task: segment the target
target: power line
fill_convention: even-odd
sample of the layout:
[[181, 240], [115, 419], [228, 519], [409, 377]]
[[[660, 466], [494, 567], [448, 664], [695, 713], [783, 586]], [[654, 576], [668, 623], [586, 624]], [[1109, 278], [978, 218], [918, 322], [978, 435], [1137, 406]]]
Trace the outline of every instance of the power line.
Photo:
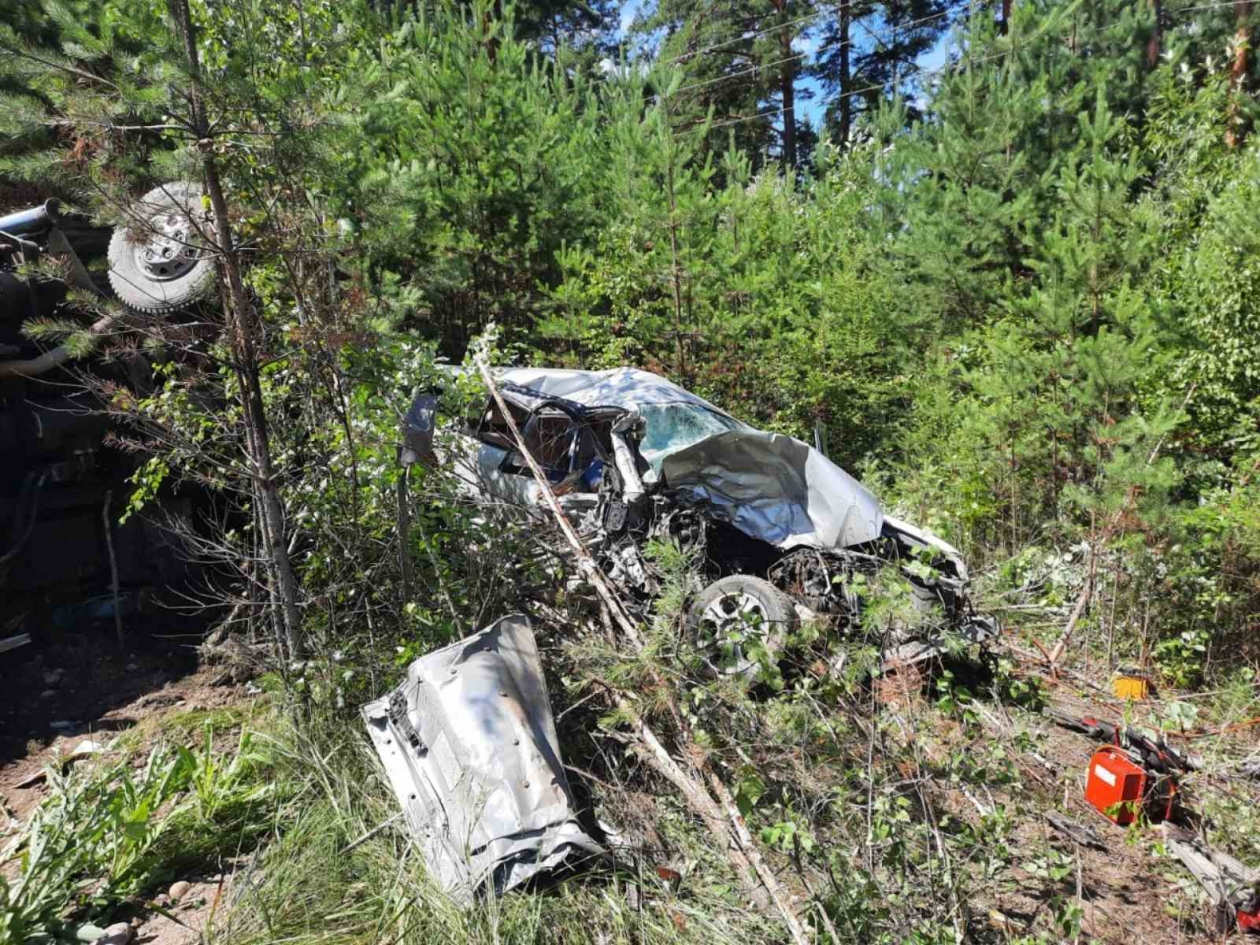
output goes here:
[[[767, 63], [760, 63], [742, 70], [683, 86], [669, 94], [674, 95], [726, 81], [801, 59], [810, 55], [816, 55], [824, 51], [842, 48], [847, 45], [851, 45], [857, 41], [849, 38], [821, 46], [811, 51], [802, 52]], [[938, 13], [899, 25], [891, 28], [891, 32], [913, 28], [949, 15], [949, 11], [943, 11]], [[883, 41], [878, 35], [863, 24], [862, 28], [878, 41]], [[663, 93], [654, 96], [658, 100], [667, 96]]]
[[[1043, 24], [1029, 38], [1021, 43], [1013, 43], [1012, 48], [974, 58], [967, 55], [958, 62], [947, 62], [936, 68], [914, 73], [915, 77], [928, 76], [938, 76], [943, 72], [948, 72], [957, 66], [969, 67], [976, 63], [989, 62], [990, 59], [1006, 59], [1022, 45], [1025, 45], [1039, 33], [1045, 31], [1047, 24]], [[744, 121], [755, 121], [759, 118], [771, 117], [789, 111], [785, 108], [774, 108], [774, 110], [713, 122], [713, 129], [737, 124]], [[833, 102], [885, 88], [885, 83], [880, 82], [861, 88], [854, 88], [831, 98]], [[790, 110], [795, 111], [795, 106]]]
[[[677, 89], [673, 94], [702, 87], [761, 70], [765, 70], [829, 50], [838, 49], [854, 44], [856, 40], [849, 38], [821, 46], [811, 51], [803, 52], [768, 63], [758, 64], [742, 71], [691, 84]], [[948, 15], [949, 10], [892, 28], [893, 33], [899, 29], [909, 29]], [[863, 25], [864, 29], [874, 38], [882, 42], [875, 33]]]
[[664, 60], [664, 64], [673, 64], [689, 58], [700, 56], [725, 47], [757, 38], [766, 34], [780, 30], [786, 26], [791, 26], [817, 18], [832, 11], [828, 9], [821, 9], [797, 19], [778, 24], [750, 34], [746, 34], [697, 50], [690, 51], [679, 55], [668, 60]]
[[[700, 49], [686, 52], [660, 62], [668, 65], [704, 55], [723, 48], [760, 37], [779, 30], [786, 26], [791, 26], [812, 20], [833, 12], [830, 8], [817, 10], [813, 13], [751, 33], [747, 33]], [[1235, 0], [1221, 0], [1222, 1], [1164, 11], [1171, 15], [1181, 13], [1235, 7]], [[949, 11], [944, 12], [902, 25], [901, 28], [907, 28], [947, 15]], [[862, 22], [860, 17], [854, 19], [853, 23], [859, 26], [875, 37], [874, 32]], [[748, 20], [757, 19], [749, 16]]]
[[1170, 15], [1214, 9], [1228, 8], [1232, 8], [1236, 9], [1237, 5], [1235, 0], [1225, 0], [1225, 2], [1217, 2], [1168, 10], [1164, 11]]
[[[967, 57], [957, 62], [947, 63], [936, 69], [920, 71], [916, 76], [930, 76], [940, 74], [960, 65], [970, 65], [1001, 58], [1007, 58], [1012, 50], [1006, 50], [976, 58]], [[780, 115], [789, 110], [785, 107], [754, 114], [715, 122], [708, 127], [712, 129], [773, 116]], [[885, 83], [878, 83], [839, 94], [833, 97], [830, 101], [836, 101], [884, 88]]]
[[[946, 63], [936, 69], [915, 72], [915, 78], [940, 74], [959, 64], [969, 65], [1009, 56], [1015, 49], [1011, 49], [973, 59], [968, 56], [956, 63]], [[679, 88], [672, 94], [712, 84], [804, 57], [806, 52], [771, 63], [756, 66], [738, 73], [734, 73]], [[790, 109], [785, 107], [719, 121], [709, 125], [710, 129], [781, 115], [790, 110], [795, 111], [795, 105]], [[1222, 1], [1165, 11], [1170, 15], [1214, 9], [1235, 8], [1235, 0]], [[830, 98], [832, 102], [884, 88], [886, 83], [877, 83], [838, 94]], [[825, 49], [840, 48], [853, 40], [849, 40], [817, 48], [813, 53], [817, 54]], [[906, 28], [937, 18], [943, 14], [938, 14], [896, 27]], [[876, 42], [882, 42], [882, 38], [863, 24], [859, 24]], [[655, 99], [660, 100], [663, 96], [658, 94]]]

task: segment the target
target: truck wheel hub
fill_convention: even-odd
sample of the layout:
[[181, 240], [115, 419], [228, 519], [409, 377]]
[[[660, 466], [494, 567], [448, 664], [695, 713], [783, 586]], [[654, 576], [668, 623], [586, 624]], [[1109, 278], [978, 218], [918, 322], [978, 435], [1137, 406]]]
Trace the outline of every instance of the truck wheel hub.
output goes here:
[[187, 217], [177, 213], [168, 213], [151, 220], [152, 235], [147, 242], [137, 245], [134, 251], [137, 265], [147, 277], [156, 281], [169, 281], [186, 275], [202, 258], [202, 250], [191, 243], [190, 237], [194, 236], [190, 222]]

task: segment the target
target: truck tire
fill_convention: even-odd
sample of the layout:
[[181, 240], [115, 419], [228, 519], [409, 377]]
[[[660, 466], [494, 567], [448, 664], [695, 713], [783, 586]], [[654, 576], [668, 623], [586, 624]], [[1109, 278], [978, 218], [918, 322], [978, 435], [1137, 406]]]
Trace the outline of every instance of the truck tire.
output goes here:
[[768, 581], [749, 575], [731, 575], [711, 583], [697, 597], [689, 611], [687, 625], [690, 641], [700, 655], [709, 675], [742, 676], [750, 679], [756, 675], [759, 664], [749, 645], [754, 641], [775, 659], [782, 648], [787, 635], [797, 625], [797, 615], [791, 599]]
[[108, 247], [109, 279], [114, 293], [127, 306], [142, 312], [161, 314], [177, 311], [208, 295], [212, 290], [216, 275], [215, 257], [204, 248], [207, 237], [213, 238], [211, 213], [204, 207], [200, 185], [187, 182], [174, 182], [159, 186], [148, 192], [131, 208], [135, 225], [115, 228]]

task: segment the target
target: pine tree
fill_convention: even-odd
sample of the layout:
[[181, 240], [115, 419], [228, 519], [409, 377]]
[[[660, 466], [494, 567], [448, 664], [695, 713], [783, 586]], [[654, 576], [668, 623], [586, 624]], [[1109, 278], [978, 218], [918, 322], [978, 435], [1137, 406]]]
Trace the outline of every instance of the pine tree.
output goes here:
[[[610, 149], [605, 156], [609, 222], [589, 245], [566, 247], [559, 257], [565, 268], [563, 281], [553, 294], [558, 313], [540, 323], [542, 337], [566, 340], [571, 362], [593, 368], [632, 362], [660, 366], [682, 382], [695, 378], [697, 339], [704, 333], [698, 309], [707, 296], [700, 283], [717, 210], [709, 194], [715, 171], [702, 148], [706, 127], [679, 130], [672, 119], [667, 96], [643, 108], [643, 84], [630, 76], [609, 102]], [[672, 83], [682, 81], [674, 72]]]
[[[98, 347], [127, 346], [125, 335], [138, 336], [145, 349], [178, 353], [183, 373], [154, 367], [160, 393], [146, 398], [120, 394], [116, 387], [83, 371], [81, 383], [100, 396], [110, 414], [143, 432], [139, 438], [118, 441], [153, 455], [136, 482], [160, 481], [168, 474], [214, 485], [233, 515], [253, 523], [254, 550], [242, 546], [232, 530], [216, 536], [224, 564], [242, 562], [242, 584], [268, 589], [277, 645], [287, 657], [301, 657], [305, 647], [300, 576], [291, 556], [292, 514], [283, 490], [284, 468], [273, 415], [282, 406], [264, 367], [278, 327], [267, 319], [266, 263], [257, 256], [248, 276], [240, 248], [243, 238], [270, 243], [269, 264], [281, 270], [293, 259], [283, 294], [314, 312], [327, 281], [309, 237], [323, 222], [312, 227], [299, 183], [324, 154], [316, 135], [318, 103], [310, 85], [316, 65], [314, 34], [330, 38], [336, 25], [327, 7], [319, 19], [295, 9], [280, 14], [286, 29], [252, 30], [254, 22], [213, 17], [197, 22], [187, 0], [170, 0], [165, 13], [147, 7], [132, 20], [107, 7], [90, 17], [50, 1], [47, 12], [58, 28], [55, 48], [9, 33], [1, 40], [12, 56], [6, 61], [40, 101], [42, 125], [56, 131], [49, 150], [7, 157], [2, 170], [9, 175], [40, 173], [34, 155], [58, 171], [59, 184], [104, 222], [126, 227], [141, 240], [146, 232], [132, 210], [133, 190], [148, 190], [150, 181], [196, 180], [204, 187], [212, 223], [198, 234], [202, 251], [216, 256], [223, 284], [221, 333], [211, 339], [181, 335], [179, 325], [126, 310], [116, 301], [79, 292], [70, 296], [72, 310], [90, 312], [109, 333], [87, 333]], [[24, 326], [42, 338], [66, 331], [64, 318]]]
[[1152, 167], [1132, 146], [1140, 119], [1125, 118], [1144, 97], [1151, 67], [1145, 52], [1150, 21], [1128, 7], [1089, 11], [1091, 23], [1076, 9], [1030, 3], [1015, 5], [1008, 27], [987, 18], [969, 23], [957, 62], [941, 77], [929, 105], [932, 120], [900, 132], [905, 116], [891, 109], [873, 125], [888, 147], [882, 173], [895, 182], [888, 214], [916, 300], [954, 337], [926, 386], [941, 391], [923, 399], [917, 424], [923, 436], [951, 442], [946, 449], [924, 441], [916, 447], [973, 472], [976, 492], [985, 480], [993, 486], [989, 537], [1017, 550], [1046, 521], [1068, 528], [1115, 511], [1103, 498], [1128, 491], [1123, 479], [1139, 472], [1124, 460], [1151, 448], [1156, 416], [1169, 415], [1184, 392], [1146, 398], [1166, 336], [1130, 280], [1147, 253], [1140, 195]]
[[816, 22], [816, 33], [820, 50], [810, 67], [829, 99], [826, 120], [834, 141], [849, 143], [857, 118], [890, 95], [903, 91], [918, 71], [917, 60], [949, 30], [958, 0], [834, 0], [820, 8], [825, 12]]
[[669, 94], [668, 105], [676, 127], [687, 130], [712, 119], [709, 149], [722, 152], [732, 135], [736, 146], [752, 157], [757, 167], [776, 147], [782, 165], [793, 168], [801, 164], [803, 138], [800, 118], [795, 103], [797, 81], [806, 55], [795, 48], [795, 40], [808, 28], [811, 9], [807, 0], [776, 0], [768, 7], [735, 0], [700, 7], [676, 0], [659, 3], [651, 15], [635, 26], [644, 37], [664, 33], [657, 56], [658, 65], [675, 68], [684, 78]]

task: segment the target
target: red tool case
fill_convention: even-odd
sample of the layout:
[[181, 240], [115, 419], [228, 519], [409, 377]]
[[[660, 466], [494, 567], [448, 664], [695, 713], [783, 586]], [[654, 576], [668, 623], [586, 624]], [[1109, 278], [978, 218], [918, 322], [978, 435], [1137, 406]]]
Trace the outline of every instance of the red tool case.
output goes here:
[[1236, 916], [1239, 929], [1243, 931], [1260, 933], [1260, 892], [1249, 897], [1247, 901], [1238, 907]]
[[1085, 793], [1085, 800], [1115, 823], [1123, 825], [1132, 823], [1144, 802], [1147, 779], [1146, 771], [1132, 760], [1126, 751], [1114, 745], [1104, 745], [1095, 752], [1090, 762]]

